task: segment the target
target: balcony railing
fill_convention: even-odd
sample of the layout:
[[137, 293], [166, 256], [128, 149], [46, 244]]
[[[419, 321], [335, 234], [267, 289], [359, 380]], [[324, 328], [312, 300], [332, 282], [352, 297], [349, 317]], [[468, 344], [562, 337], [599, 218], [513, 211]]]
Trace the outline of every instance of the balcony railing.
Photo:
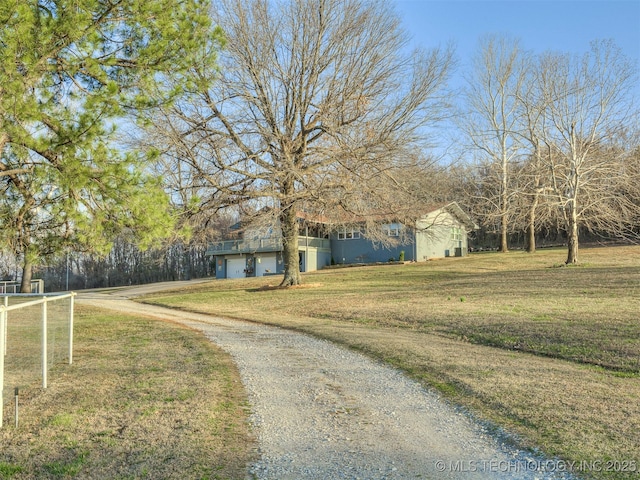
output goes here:
[[213, 255], [217, 255], [237, 253], [248, 253], [274, 251], [282, 251], [282, 239], [268, 238], [263, 239], [245, 240], [239, 240], [223, 241], [210, 244], [207, 250], [207, 254]]
[[307, 246], [312, 247], [330, 249], [330, 240], [326, 238], [312, 237], [299, 236], [299, 247], [303, 247]]
[[[218, 255], [247, 253], [272, 252], [282, 251], [283, 247], [281, 238], [262, 238], [262, 239], [222, 241], [210, 244], [206, 253], [208, 255]], [[329, 239], [314, 237], [299, 236], [298, 245], [301, 247], [330, 248], [330, 243]]]

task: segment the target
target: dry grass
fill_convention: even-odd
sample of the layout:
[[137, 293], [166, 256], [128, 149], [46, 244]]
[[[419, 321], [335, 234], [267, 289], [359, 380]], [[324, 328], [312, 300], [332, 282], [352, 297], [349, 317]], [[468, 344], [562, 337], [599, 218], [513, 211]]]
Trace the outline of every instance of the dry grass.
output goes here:
[[635, 462], [636, 473], [592, 471], [579, 473], [598, 477], [637, 478], [640, 462], [640, 328], [637, 303], [640, 296], [640, 247], [582, 249], [580, 267], [559, 267], [566, 252], [549, 250], [530, 255], [521, 252], [473, 255], [469, 257], [400, 266], [367, 267], [325, 271], [305, 275], [305, 282], [313, 287], [287, 290], [267, 288], [274, 278], [218, 281], [175, 294], [149, 297], [147, 301], [200, 312], [249, 319], [305, 331], [358, 349], [406, 370], [411, 376], [439, 389], [453, 401], [466, 406], [477, 415], [520, 435], [524, 444], [568, 460], [584, 462], [609, 461]]
[[[7, 331], [7, 349], [5, 360], [4, 395], [6, 400], [12, 398], [15, 386], [21, 389], [30, 386], [37, 386], [42, 384], [42, 304], [37, 304], [8, 312]], [[68, 298], [61, 300], [47, 302], [47, 363], [49, 367], [62, 362], [68, 361], [69, 317], [70, 302]], [[36, 300], [29, 297], [9, 297], [9, 306]]]
[[171, 324], [79, 307], [76, 319], [74, 365], [60, 365], [51, 372], [49, 388], [44, 392], [36, 388], [21, 391], [20, 428], [14, 429], [12, 408], [5, 408], [5, 424], [0, 433], [0, 478], [24, 479], [41, 478], [147, 478], [184, 479], [243, 478], [253, 447], [246, 419], [248, 414], [243, 390], [236, 370], [229, 357], [196, 332]]

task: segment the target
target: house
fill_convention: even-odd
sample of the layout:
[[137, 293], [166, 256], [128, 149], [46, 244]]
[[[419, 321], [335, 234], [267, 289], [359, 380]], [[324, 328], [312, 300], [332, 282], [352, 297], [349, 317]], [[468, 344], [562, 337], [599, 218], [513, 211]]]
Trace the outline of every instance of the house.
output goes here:
[[[284, 273], [282, 236], [277, 228], [263, 228], [251, 227], [243, 228], [240, 223], [233, 227], [237, 238], [224, 240], [210, 244], [206, 252], [206, 256], [213, 257], [215, 264], [216, 278], [239, 278], [280, 274]], [[300, 272], [306, 272], [315, 271], [331, 263], [330, 239], [323, 221], [310, 222], [305, 215], [301, 212], [298, 216], [299, 230], [299, 248]]]
[[[363, 225], [354, 224], [349, 227], [334, 227], [328, 219], [311, 219], [302, 213], [298, 216], [299, 226], [299, 255], [301, 272], [315, 271], [333, 263], [342, 263], [346, 264], [386, 262], [399, 259], [403, 253], [404, 261], [424, 261], [435, 258], [466, 255], [468, 251], [468, 234], [477, 227], [471, 219], [456, 203], [452, 202], [443, 206], [435, 207], [426, 213], [411, 227], [398, 222], [382, 224], [382, 235], [390, 237], [390, 242], [373, 241], [365, 233]], [[241, 231], [238, 227], [238, 238], [225, 240], [210, 244], [206, 254], [214, 259], [217, 278], [240, 278], [250, 276], [260, 276], [284, 273], [281, 234], [275, 229], [262, 230], [249, 228]], [[393, 242], [394, 246], [384, 246]]]
[[414, 226], [407, 226], [400, 223], [392, 222], [382, 225], [383, 234], [393, 238], [397, 239], [397, 245], [390, 247], [381, 247], [365, 237], [361, 228], [339, 228], [331, 233], [331, 251], [336, 263], [365, 263], [386, 262], [399, 259], [402, 251], [404, 260], [421, 262], [431, 259], [466, 255], [468, 251], [468, 234], [478, 228], [468, 215], [454, 202], [442, 206], [434, 207], [417, 220]]

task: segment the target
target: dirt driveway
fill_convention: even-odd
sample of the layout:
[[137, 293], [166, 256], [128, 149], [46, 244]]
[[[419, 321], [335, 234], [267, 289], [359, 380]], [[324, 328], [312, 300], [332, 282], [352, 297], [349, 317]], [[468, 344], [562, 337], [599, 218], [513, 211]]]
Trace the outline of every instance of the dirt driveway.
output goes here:
[[328, 342], [279, 328], [140, 304], [132, 300], [135, 296], [180, 286], [177, 282], [114, 290], [110, 293], [80, 292], [77, 302], [122, 312], [173, 321], [201, 331], [210, 340], [231, 354], [238, 366], [252, 410], [251, 423], [259, 445], [260, 460], [249, 467], [248, 478], [267, 479], [311, 479], [520, 478], [566, 478], [554, 472], [546, 472], [552, 463], [516, 449], [441, 399], [438, 394], [425, 389], [396, 370]]

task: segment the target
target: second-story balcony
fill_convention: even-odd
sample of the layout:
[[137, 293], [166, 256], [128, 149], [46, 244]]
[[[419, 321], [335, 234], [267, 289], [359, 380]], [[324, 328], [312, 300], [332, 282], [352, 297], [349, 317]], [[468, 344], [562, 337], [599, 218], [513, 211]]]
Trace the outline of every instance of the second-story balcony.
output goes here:
[[[208, 248], [206, 254], [211, 255], [239, 254], [244, 253], [259, 253], [283, 251], [282, 238], [263, 238], [247, 240], [230, 240], [211, 243]], [[326, 238], [299, 236], [298, 243], [299, 247], [312, 247], [330, 249], [330, 241]]]

